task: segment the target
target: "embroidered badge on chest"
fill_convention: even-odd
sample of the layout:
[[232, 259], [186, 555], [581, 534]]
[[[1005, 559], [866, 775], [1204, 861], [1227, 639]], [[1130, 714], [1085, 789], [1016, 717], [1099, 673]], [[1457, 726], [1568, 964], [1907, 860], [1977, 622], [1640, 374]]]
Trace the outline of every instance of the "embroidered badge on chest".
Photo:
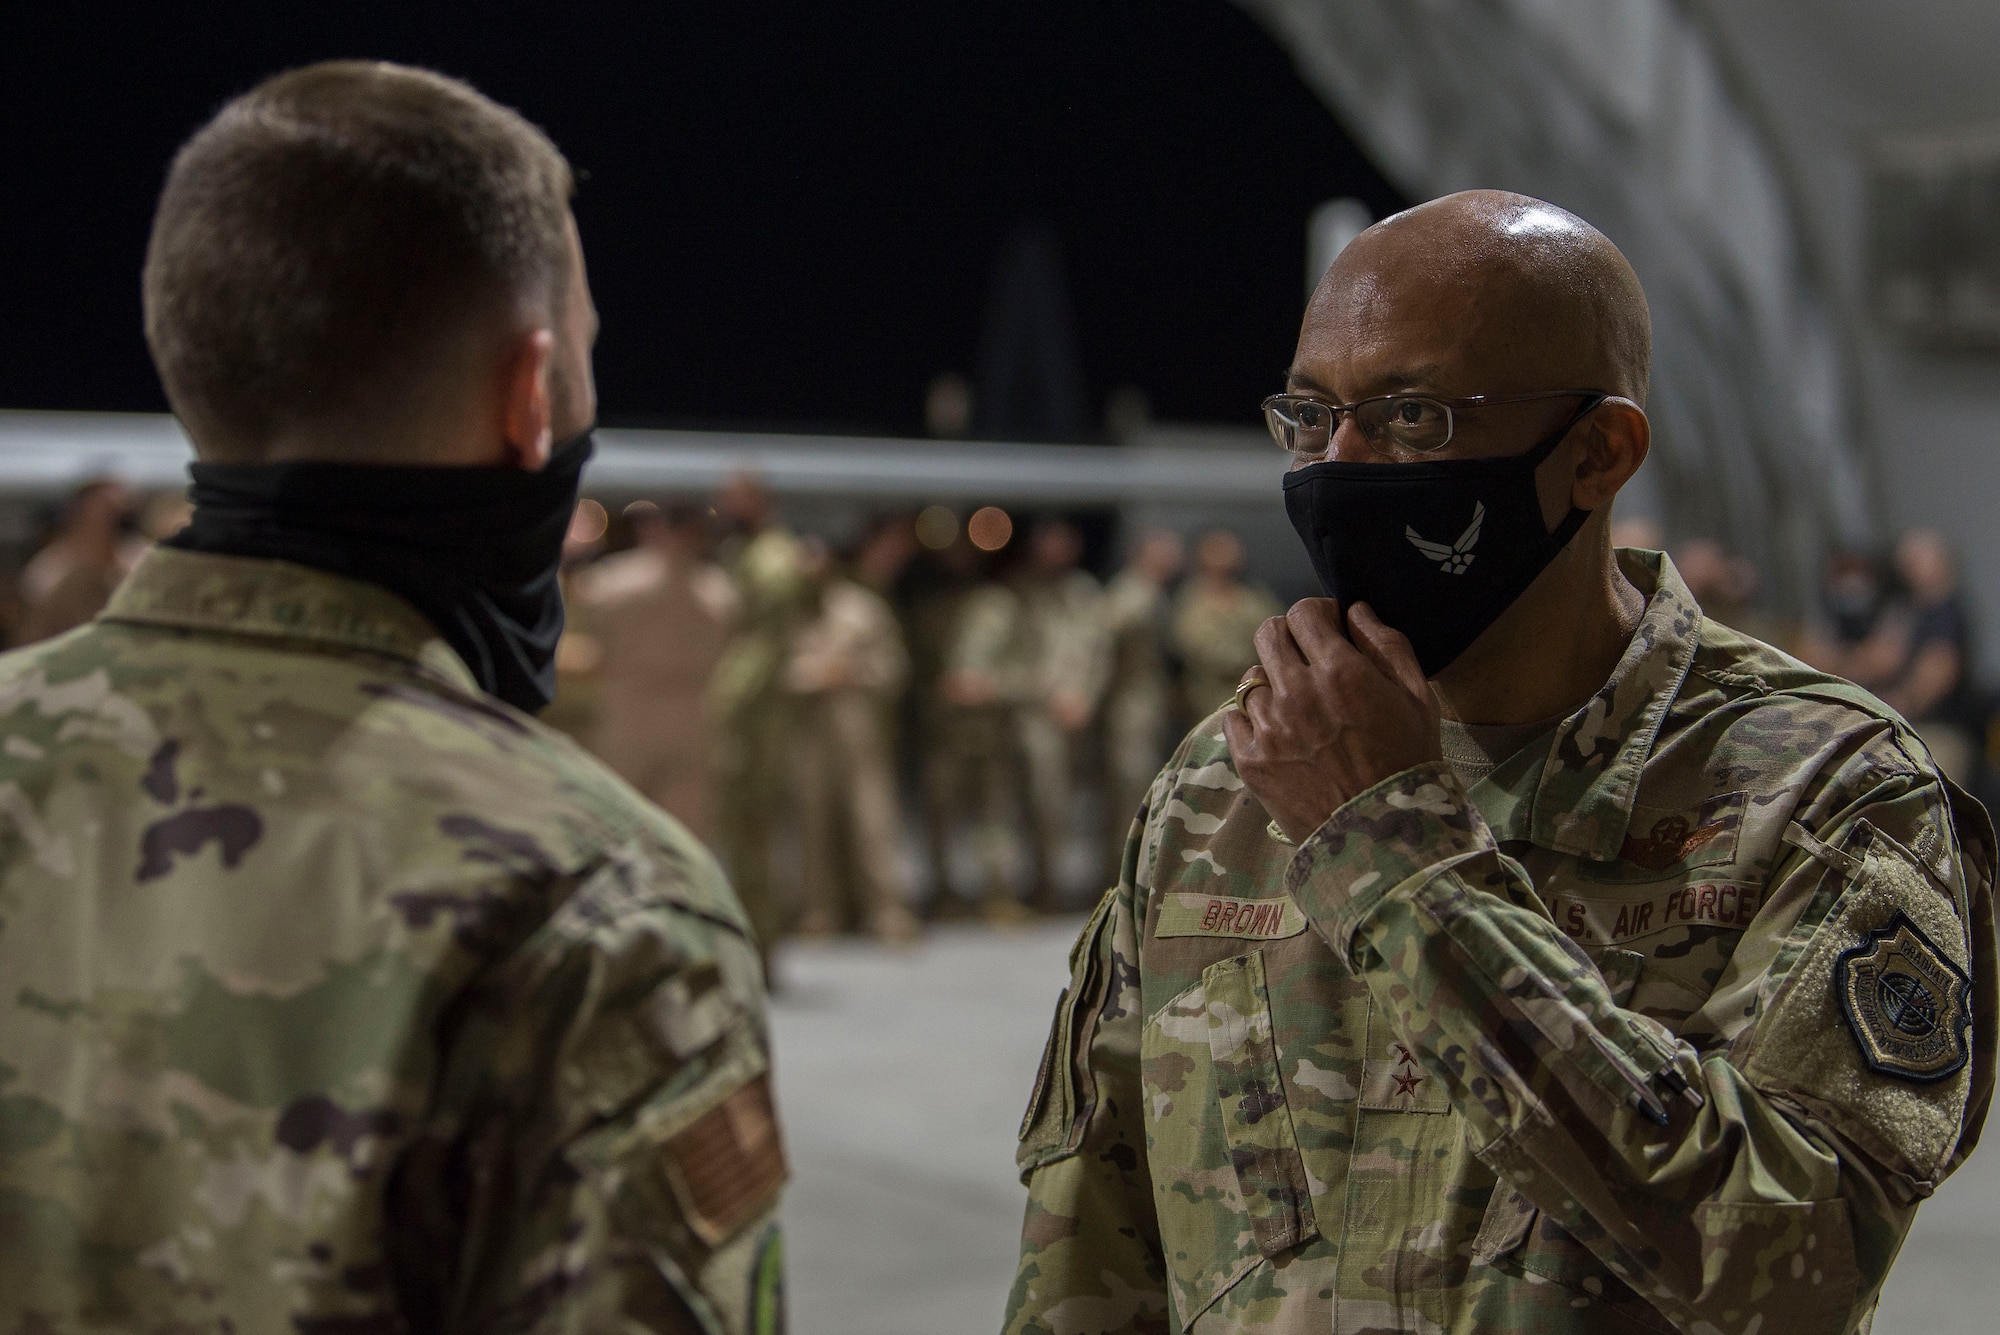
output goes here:
[[1686, 818], [1671, 815], [1656, 822], [1647, 838], [1640, 839], [1628, 834], [1620, 850], [1619, 859], [1652, 870], [1665, 870], [1689, 858], [1699, 849], [1723, 833], [1729, 827], [1722, 821], [1715, 821], [1690, 830]]
[[1932, 1082], [1953, 1075], [1967, 1063], [1970, 1020], [1969, 978], [1904, 914], [1899, 911], [1889, 924], [1840, 956], [1835, 967], [1835, 990], [1865, 1060], [1874, 1072], [1916, 1082]]

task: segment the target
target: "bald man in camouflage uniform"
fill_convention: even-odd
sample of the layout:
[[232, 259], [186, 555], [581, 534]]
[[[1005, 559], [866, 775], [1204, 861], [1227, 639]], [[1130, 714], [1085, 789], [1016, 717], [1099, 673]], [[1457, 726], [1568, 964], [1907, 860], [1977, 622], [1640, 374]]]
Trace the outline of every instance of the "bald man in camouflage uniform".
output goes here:
[[[537, 130], [459, 83], [402, 67], [342, 62], [279, 75], [224, 110], [177, 159], [158, 216], [146, 277], [149, 342], [200, 455], [188, 544], [154, 548], [94, 622], [0, 661], [0, 1329], [11, 1332], [653, 1331], [673, 1335], [762, 1335], [782, 1329], [781, 1150], [771, 1098], [762, 980], [744, 915], [712, 858], [686, 831], [527, 710], [547, 700], [549, 680], [495, 670], [501, 623], [440, 614], [440, 569], [484, 579], [485, 609], [507, 598], [544, 613], [587, 445], [552, 446], [589, 426], [592, 314], [560, 156]], [[524, 327], [473, 325], [495, 348], [494, 366], [411, 339], [388, 374], [332, 331], [362, 326], [370, 348], [409, 308], [504, 312]], [[299, 407], [298, 366], [350, 375], [360, 421]], [[256, 367], [196, 356], [219, 331], [258, 333]], [[515, 258], [467, 288], [466, 250], [490, 252], [496, 221]], [[282, 451], [240, 395], [273, 388]], [[242, 550], [276, 538], [297, 544], [296, 560]], [[370, 526], [390, 506], [417, 521], [390, 534]], [[319, 302], [268, 300], [300, 282]], [[504, 554], [512, 573], [481, 564], [480, 548]], [[515, 498], [499, 511], [479, 509], [480, 492]]]
[[[1437, 338], [1439, 393], [1463, 394], [1451, 377], [1601, 385], [1617, 398], [1572, 419], [1542, 495], [1593, 513], [1569, 549], [1462, 655], [1431, 673], [1371, 608], [1310, 599], [1259, 630], [1260, 666], [1232, 704], [1197, 727], [1155, 782], [1115, 887], [1082, 934], [1022, 1131], [1019, 1160], [1031, 1194], [1006, 1329], [1021, 1335], [1151, 1332], [1840, 1332], [1864, 1327], [1917, 1206], [1969, 1153], [1992, 1097], [1995, 1011], [1992, 829], [1983, 811], [1944, 780], [1910, 727], [1866, 693], [1706, 619], [1665, 557], [1610, 548], [1603, 511], [1644, 455], [1643, 360], [1513, 366], [1534, 344]], [[1537, 245], [1558, 248], [1556, 273], [1638, 290], [1610, 243], [1567, 214], [1519, 197], [1473, 194], [1390, 219], [1343, 253], [1309, 312], [1293, 382], [1336, 404], [1396, 390], [1436, 330], [1523, 327], [1510, 276], [1541, 282]], [[1465, 425], [1464, 457], [1497, 457], [1547, 406]], [[1564, 616], [1581, 648], [1518, 628]], [[1359, 346], [1394, 358], [1378, 390], [1368, 356]], [[1350, 458], [1349, 416], [1326, 457]]]

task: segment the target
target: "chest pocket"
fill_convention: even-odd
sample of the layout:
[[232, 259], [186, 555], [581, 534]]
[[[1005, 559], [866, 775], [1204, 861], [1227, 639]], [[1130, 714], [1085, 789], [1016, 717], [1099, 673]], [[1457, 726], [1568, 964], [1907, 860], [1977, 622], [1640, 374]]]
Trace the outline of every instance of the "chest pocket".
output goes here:
[[1143, 1074], [1148, 1099], [1149, 1155], [1154, 1167], [1157, 1210], [1179, 1319], [1186, 1325], [1263, 1259], [1277, 1256], [1319, 1236], [1306, 1172], [1279, 1067], [1261, 951], [1215, 963], [1204, 971], [1201, 983], [1165, 1005], [1148, 1023], [1143, 1042]]
[[1203, 978], [1208, 1001], [1210, 1054], [1216, 1071], [1216, 1091], [1232, 1167], [1262, 1255], [1273, 1256], [1317, 1235], [1303, 1162], [1280, 1075], [1266, 985], [1262, 951], [1211, 966]]

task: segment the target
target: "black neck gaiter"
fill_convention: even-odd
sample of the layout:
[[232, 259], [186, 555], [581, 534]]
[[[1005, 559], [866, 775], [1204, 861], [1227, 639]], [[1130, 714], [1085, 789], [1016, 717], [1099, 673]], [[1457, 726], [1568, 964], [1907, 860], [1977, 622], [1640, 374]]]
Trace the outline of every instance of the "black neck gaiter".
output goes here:
[[555, 649], [565, 623], [559, 576], [562, 545], [578, 496], [582, 468], [593, 451], [587, 431], [558, 445], [539, 473], [512, 468], [373, 465], [315, 462], [262, 465], [192, 464], [192, 521], [164, 545], [194, 552], [282, 560], [386, 587], [422, 612], [466, 663], [483, 689], [523, 711], [536, 712], [553, 698]]

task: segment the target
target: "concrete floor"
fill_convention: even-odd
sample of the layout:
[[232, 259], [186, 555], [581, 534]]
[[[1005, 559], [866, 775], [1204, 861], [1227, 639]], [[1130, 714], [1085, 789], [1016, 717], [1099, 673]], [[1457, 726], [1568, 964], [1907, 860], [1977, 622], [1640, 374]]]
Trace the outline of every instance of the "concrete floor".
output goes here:
[[[1012, 1275], [1023, 1199], [1011, 1162], [1015, 1134], [1080, 919], [1064, 919], [1004, 933], [971, 926], [939, 930], [921, 948], [895, 952], [857, 941], [787, 949], [779, 965], [787, 987], [773, 1006], [777, 1075], [794, 1175], [786, 1207], [793, 1335], [981, 1335], [998, 1330]], [[2000, 1124], [1990, 1147], [1925, 1205], [1884, 1295], [1875, 1335], [1988, 1335], [2000, 1327]]]
[[998, 1332], [1013, 1275], [1024, 1197], [1012, 1160], [1018, 1127], [1080, 919], [1062, 919], [1004, 932], [968, 925], [937, 930], [923, 946], [902, 952], [848, 941], [787, 949], [777, 964], [784, 987], [773, 1008], [776, 1077], [794, 1175], [785, 1206], [792, 1335], [980, 1335]]

